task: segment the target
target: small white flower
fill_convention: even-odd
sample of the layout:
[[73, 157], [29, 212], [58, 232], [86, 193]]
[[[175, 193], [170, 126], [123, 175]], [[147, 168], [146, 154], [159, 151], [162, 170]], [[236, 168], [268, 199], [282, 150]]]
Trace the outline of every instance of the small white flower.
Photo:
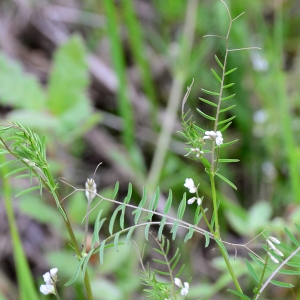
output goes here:
[[52, 284], [51, 276], [49, 272], [47, 272], [43, 275], [44, 281], [46, 284]]
[[47, 284], [45, 285], [41, 285], [40, 288], [40, 292], [44, 294], [45, 295], [52, 294], [50, 293], [55, 294], [55, 290], [53, 285], [51, 284]]
[[197, 203], [199, 207], [202, 203], [202, 198], [197, 198]]
[[268, 239], [272, 241], [272, 242], [276, 244], [280, 244], [281, 242], [276, 238], [272, 236], [269, 236]]
[[189, 290], [189, 283], [185, 282], [184, 283], [184, 288], [181, 289], [181, 295], [186, 296], [188, 294]]
[[280, 256], [283, 257], [284, 255], [281, 251], [276, 248], [272, 250], [275, 251], [273, 252]]
[[184, 286], [182, 283], [180, 279], [179, 278], [175, 278], [174, 281], [175, 285], [176, 285], [181, 288], [181, 295], [185, 295], [184, 296], [188, 294], [189, 290], [189, 284], [188, 282], [184, 282]]
[[50, 272], [46, 272], [43, 276], [45, 283], [48, 285], [54, 284], [57, 280], [57, 274], [58, 270], [57, 268], [54, 268], [50, 269]]
[[221, 146], [219, 145], [223, 144], [223, 139], [222, 135], [220, 131], [217, 131], [216, 134], [216, 142], [217, 146]]
[[87, 179], [85, 186], [86, 187], [86, 191], [85, 193], [88, 200], [91, 200], [95, 198], [97, 191], [96, 187], [96, 183], [95, 183], [94, 179], [90, 178], [92, 179]]
[[202, 201], [202, 199], [201, 198], [193, 197], [191, 198], [186, 202], [190, 205], [191, 204], [193, 204], [197, 199], [197, 204], [200, 205], [201, 205]]
[[189, 192], [192, 193], [196, 193], [197, 189], [194, 183], [193, 179], [189, 178], [188, 177], [185, 181], [185, 182], [184, 186], [189, 189]]
[[201, 155], [205, 153], [198, 148], [191, 148], [191, 152], [194, 152], [195, 153], [197, 158], [201, 156]]
[[193, 204], [197, 198], [198, 197], [193, 197], [191, 198], [186, 202], [190, 205]]
[[212, 131], [206, 131], [205, 134], [206, 135], [202, 138], [205, 139], [214, 140], [216, 137], [216, 132]]
[[206, 140], [214, 140], [216, 142], [217, 146], [221, 146], [219, 145], [223, 144], [223, 140], [222, 133], [219, 131], [216, 132], [212, 131], [206, 131], [204, 136], [203, 139]]
[[40, 292], [46, 295], [51, 294], [55, 294], [55, 290], [54, 286], [57, 281], [57, 274], [58, 270], [57, 268], [53, 268], [48, 272], [46, 272], [43, 276], [43, 278], [46, 284], [40, 286]]
[[272, 248], [272, 250], [276, 249], [275, 245], [268, 239], [266, 240], [271, 250]]
[[183, 287], [181, 280], [179, 278], [175, 278], [174, 281], [175, 285], [176, 285], [181, 288]]
[[279, 259], [278, 261], [270, 252], [267, 252], [267, 253], [273, 262], [277, 264], [279, 263]]

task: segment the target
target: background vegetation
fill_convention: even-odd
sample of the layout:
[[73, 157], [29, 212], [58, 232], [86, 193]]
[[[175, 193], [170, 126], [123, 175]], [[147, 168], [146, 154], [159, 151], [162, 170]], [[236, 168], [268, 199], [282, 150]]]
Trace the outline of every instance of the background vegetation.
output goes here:
[[[210, 190], [203, 167], [184, 157], [186, 145], [177, 132], [180, 128], [181, 101], [188, 85], [195, 80], [187, 105], [202, 127], [211, 130], [196, 110], [204, 105], [197, 99], [202, 96], [201, 88], [213, 89], [215, 81], [209, 69], [216, 66], [214, 55], [221, 57], [225, 53], [222, 39], [202, 38], [207, 34], [226, 34], [229, 19], [224, 8], [218, 1], [176, 0], [162, 0], [82, 1], [63, 1], [1, 1], [0, 6], [0, 101], [1, 123], [17, 121], [46, 137], [49, 161], [56, 178], [63, 177], [75, 187], [83, 187], [87, 177], [91, 177], [98, 163], [103, 162], [95, 178], [99, 194], [110, 196], [116, 181], [120, 182], [121, 195], [126, 196], [129, 181], [133, 183], [134, 199], [139, 202], [144, 184], [152, 192], [158, 184], [161, 190], [160, 208], [162, 212], [170, 188], [173, 192], [173, 205], [177, 208], [185, 189], [183, 185], [186, 177], [201, 183], [199, 191], [204, 197], [205, 205], [210, 208]], [[298, 1], [245, 1], [227, 1], [233, 17], [245, 12], [232, 29], [231, 48], [255, 46], [261, 47], [262, 51], [243, 51], [232, 53], [228, 59], [228, 69], [238, 67], [229, 80], [236, 83], [228, 92], [237, 94], [230, 104], [237, 104], [234, 112], [237, 116], [225, 138], [229, 140], [238, 138], [239, 142], [227, 149], [226, 157], [239, 158], [241, 162], [222, 168], [222, 172], [238, 187], [237, 193], [222, 182], [217, 183], [221, 199], [221, 227], [223, 239], [237, 243], [250, 240], [269, 225], [279, 238], [284, 236], [284, 226], [289, 227], [299, 220], [300, 213], [299, 134], [300, 123], [299, 78], [300, 7]], [[36, 193], [14, 198], [14, 208], [25, 252], [38, 286], [43, 281], [41, 276], [50, 266], [59, 268], [60, 287], [72, 276], [77, 264], [62, 228], [62, 220], [53, 201]], [[96, 258], [90, 264], [92, 283], [96, 299], [144, 299], [136, 270], [140, 265], [131, 248], [123, 246], [117, 254], [114, 249], [107, 251], [105, 264], [100, 267]], [[209, 299], [230, 299], [225, 291], [231, 279], [216, 256], [213, 246], [204, 249], [205, 239], [201, 236], [195, 236], [185, 245], [179, 239], [171, 245], [182, 250], [182, 261], [186, 263], [185, 278], [192, 278], [190, 297], [201, 295]], [[0, 291], [3, 299], [17, 299], [16, 274], [5, 211], [1, 201], [0, 215]], [[70, 218], [77, 226], [77, 234], [83, 234], [82, 222], [86, 205], [84, 193], [77, 193], [65, 199]], [[299, 293], [299, 279], [287, 277], [296, 287], [293, 291], [273, 288], [267, 292], [270, 299], [295, 299]], [[83, 299], [81, 284], [79, 280], [73, 287], [62, 289], [62, 299]], [[16, 194], [29, 186], [27, 179], [11, 180], [12, 194]], [[114, 207], [104, 201], [100, 206], [108, 216]], [[60, 195], [67, 195], [72, 189], [60, 182]], [[237, 256], [240, 275], [246, 274], [246, 268]], [[245, 289], [251, 291], [252, 283], [245, 277]], [[91, 225], [96, 220], [97, 208], [90, 218]], [[130, 224], [133, 217], [128, 213], [126, 220]], [[108, 228], [103, 227], [103, 237], [108, 233]], [[191, 218], [194, 207], [190, 206]]]

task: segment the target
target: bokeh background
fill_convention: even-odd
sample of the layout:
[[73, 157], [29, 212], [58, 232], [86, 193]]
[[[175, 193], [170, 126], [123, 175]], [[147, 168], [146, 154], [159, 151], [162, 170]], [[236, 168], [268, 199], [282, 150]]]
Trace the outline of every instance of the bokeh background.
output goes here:
[[[207, 34], [226, 35], [229, 23], [227, 11], [220, 1], [174, 0], [64, 1], [6, 0], [0, 2], [0, 105], [1, 123], [17, 121], [46, 138], [49, 163], [56, 178], [64, 177], [66, 181], [78, 188], [83, 188], [87, 177], [92, 177], [98, 163], [103, 162], [95, 176], [99, 194], [110, 197], [116, 181], [120, 182], [119, 201], [126, 196], [129, 181], [133, 184], [132, 203], [139, 204], [144, 185], [152, 194], [158, 184], [161, 192], [159, 208], [162, 212], [170, 188], [173, 192], [173, 204], [175, 213], [186, 189], [183, 185], [186, 178], [193, 178], [204, 197], [204, 206], [211, 209], [209, 180], [202, 165], [183, 156], [187, 153], [185, 142], [177, 132], [181, 129], [181, 102], [188, 86], [195, 80], [185, 110], [190, 109], [198, 126], [211, 131], [212, 125], [197, 113], [196, 107], [209, 114], [212, 110], [197, 98], [204, 96], [200, 88], [211, 90], [219, 88], [209, 68], [219, 69], [213, 55], [224, 58], [224, 39], [202, 37]], [[238, 143], [222, 150], [221, 158], [240, 158], [240, 163], [222, 165], [219, 170], [238, 186], [237, 192], [223, 182], [216, 181], [219, 193], [222, 239], [236, 243], [245, 243], [271, 224], [269, 231], [284, 239], [284, 226], [293, 229], [294, 222], [299, 222], [300, 182], [299, 162], [300, 96], [300, 3], [296, 0], [256, 0], [250, 1], [226, 0], [233, 18], [245, 12], [233, 25], [228, 45], [232, 49], [256, 46], [262, 49], [230, 52], [227, 69], [238, 68], [228, 79], [236, 84], [228, 90], [228, 95], [236, 92], [236, 97], [228, 101], [228, 105], [237, 105], [226, 117], [237, 116], [224, 136], [225, 141], [239, 139]], [[64, 231], [62, 219], [50, 195], [31, 193], [13, 200], [16, 217], [25, 252], [38, 287], [42, 282], [42, 274], [51, 267], [59, 267], [60, 288], [63, 299], [84, 299], [80, 279], [71, 287], [62, 289], [63, 284], [71, 278], [77, 263]], [[205, 240], [203, 236], [195, 236], [183, 245], [184, 231], [172, 244], [172, 249], [181, 248], [182, 262], [186, 264], [183, 281], [192, 277], [190, 299], [202, 297], [206, 299], [230, 299], [235, 297], [226, 293], [230, 280], [214, 246], [204, 248]], [[104, 265], [100, 267], [97, 256], [89, 263], [95, 299], [145, 299], [136, 270], [140, 267], [133, 248], [124, 246], [117, 254], [113, 249], [107, 251]], [[0, 299], [19, 299], [10, 235], [4, 207], [0, 201]], [[86, 208], [84, 193], [77, 192], [64, 200], [71, 220], [80, 239], [83, 233], [82, 221]], [[299, 277], [281, 276], [280, 280], [294, 283], [294, 290], [270, 287], [267, 292], [269, 299], [299, 299]], [[254, 284], [248, 276], [243, 261], [248, 252], [239, 250], [236, 261], [245, 291], [251, 294]], [[15, 194], [29, 186], [28, 180], [10, 180]], [[111, 203], [104, 202], [100, 204], [105, 215], [110, 216], [115, 208]], [[59, 181], [60, 196], [66, 197], [73, 189]], [[100, 206], [90, 215], [91, 230]], [[194, 206], [189, 206], [186, 218], [193, 218]], [[132, 224], [132, 215], [129, 211], [126, 217], [127, 224]], [[258, 252], [261, 239], [252, 245]], [[145, 256], [145, 262], [152, 260], [151, 252]], [[104, 225], [102, 238], [109, 233]], [[153, 241], [149, 241], [146, 246], [151, 250]]]

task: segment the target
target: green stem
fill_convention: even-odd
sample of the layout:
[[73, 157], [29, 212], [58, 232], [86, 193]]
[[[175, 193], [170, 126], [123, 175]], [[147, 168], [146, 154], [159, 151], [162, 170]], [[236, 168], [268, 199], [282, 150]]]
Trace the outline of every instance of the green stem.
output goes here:
[[224, 260], [230, 273], [236, 288], [240, 293], [244, 293], [243, 292], [241, 288], [237, 278], [232, 267], [228, 257], [227, 253], [225, 253], [223, 248], [221, 247], [219, 247], [220, 250]]
[[200, 209], [202, 213], [204, 220], [211, 233], [214, 234], [214, 231], [209, 222], [206, 216], [203, 208], [201, 204], [201, 208]]
[[57, 300], [61, 300], [61, 298], [59, 296], [56, 285], [55, 283], [54, 287], [55, 291], [55, 295], [57, 299]]
[[253, 299], [256, 299], [259, 293], [262, 286], [264, 277], [268, 262], [269, 258], [269, 256], [267, 255], [264, 266], [261, 276], [260, 281], [255, 294]]
[[214, 175], [215, 174], [211, 173], [209, 174], [210, 178], [212, 193], [213, 207], [213, 211], [215, 223], [215, 231], [214, 236], [219, 239], [220, 237], [219, 221], [218, 218], [218, 208], [216, 195], [216, 191], [214, 177]]
[[[203, 208], [202, 204], [201, 202], [200, 209], [203, 216], [203, 218], [207, 226], [212, 234], [214, 234], [214, 231], [207, 218]], [[197, 198], [199, 198], [198, 189], [196, 193]]]
[[86, 251], [87, 243], [88, 227], [89, 221], [89, 216], [92, 199], [91, 200], [91, 195], [92, 194], [88, 193], [89, 197], [88, 196], [88, 201], [86, 215], [85, 226], [84, 237], [84, 241], [83, 248], [84, 246], [83, 253], [87, 252]]
[[[81, 252], [78, 244], [73, 230], [70, 223], [66, 212], [64, 208], [62, 203], [60, 202], [61, 207], [66, 216], [66, 218], [64, 218], [64, 221], [66, 226], [71, 240], [75, 250], [77, 256], [80, 260], [82, 258], [82, 254]], [[84, 276], [84, 283], [87, 296], [87, 299], [89, 300], [93, 300], [93, 296], [92, 292], [89, 277], [87, 269]]]

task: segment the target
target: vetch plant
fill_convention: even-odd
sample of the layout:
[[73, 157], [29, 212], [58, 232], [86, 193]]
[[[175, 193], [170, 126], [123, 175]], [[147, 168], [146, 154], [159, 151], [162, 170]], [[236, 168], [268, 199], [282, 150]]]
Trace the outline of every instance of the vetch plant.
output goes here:
[[[69, 184], [73, 189], [72, 193], [81, 192], [85, 194], [87, 199], [87, 208], [82, 217], [85, 221], [83, 244], [81, 248], [63, 201], [70, 195], [63, 198], [59, 193], [58, 183], [53, 177], [47, 160], [45, 140], [41, 138], [29, 128], [18, 123], [14, 123], [0, 128], [0, 139], [2, 146], [1, 155], [9, 155], [14, 158], [3, 163], [0, 168], [10, 164], [22, 165], [5, 176], [20, 176], [29, 178], [33, 186], [19, 193], [16, 197], [38, 189], [42, 196], [44, 188], [48, 190], [53, 198], [64, 222], [71, 246], [78, 261], [77, 268], [72, 277], [65, 285], [69, 286], [82, 275], [87, 300], [93, 299], [93, 295], [88, 270], [89, 261], [96, 253], [101, 266], [104, 262], [106, 249], [112, 247], [119, 252], [120, 245], [133, 243], [141, 266], [141, 284], [146, 287], [143, 291], [150, 297], [163, 300], [188, 298], [193, 287], [192, 278], [182, 284], [181, 278], [186, 278], [184, 272], [184, 263], [180, 268], [179, 263], [181, 257], [179, 248], [172, 252], [169, 240], [163, 235], [166, 230], [170, 235], [170, 239], [186, 243], [195, 233], [203, 235], [205, 239], [205, 247], [214, 242], [223, 259], [235, 289], [227, 290], [241, 299], [258, 299], [269, 283], [286, 289], [294, 285], [272, 279], [278, 274], [299, 275], [299, 263], [294, 259], [300, 250], [300, 243], [293, 233], [285, 229], [286, 236], [290, 244], [285, 244], [272, 236], [262, 239], [266, 230], [245, 244], [234, 244], [222, 239], [219, 218], [219, 208], [222, 198], [217, 192], [218, 181], [222, 180], [232, 188], [237, 189], [234, 183], [220, 173], [219, 165], [225, 163], [237, 163], [239, 159], [223, 158], [223, 148], [233, 145], [237, 140], [230, 141], [226, 131], [236, 116], [226, 117], [224, 113], [231, 112], [236, 104], [226, 104], [235, 97], [234, 93], [228, 95], [227, 91], [235, 84], [228, 80], [228, 75], [238, 70], [235, 68], [227, 70], [228, 55], [235, 51], [256, 49], [256, 47], [233, 49], [228, 46], [231, 29], [234, 23], [242, 14], [233, 18], [225, 2], [220, 0], [229, 15], [229, 24], [226, 36], [209, 35], [205, 37], [217, 37], [225, 41], [224, 59], [214, 56], [219, 69], [211, 71], [220, 88], [216, 91], [201, 89], [207, 96], [198, 99], [213, 110], [210, 116], [204, 108], [196, 110], [209, 124], [209, 131], [196, 125], [189, 111], [185, 112], [185, 106], [188, 100], [192, 85], [188, 89], [182, 103], [182, 133], [188, 145], [186, 156], [201, 164], [209, 178], [212, 207], [212, 213], [204, 206], [209, 200], [202, 202], [204, 198], [199, 196], [198, 187], [192, 178], [182, 179], [183, 185], [193, 197], [189, 198], [184, 194], [177, 208], [174, 204], [172, 191], [170, 190], [162, 211], [158, 209], [160, 198], [160, 190], [158, 186], [153, 195], [147, 195], [147, 188], [143, 188], [142, 197], [138, 205], [130, 203], [134, 189], [129, 182], [126, 198], [118, 200], [119, 183], [117, 181], [111, 198], [105, 197], [97, 192], [97, 185], [94, 178], [87, 178], [84, 189], [79, 189]], [[233, 266], [233, 257], [229, 255], [227, 248], [235, 249], [235, 259], [238, 254], [238, 249], [248, 250], [252, 262], [244, 257], [244, 265], [254, 280], [256, 285], [249, 296], [244, 293], [240, 276]], [[144, 264], [144, 253], [134, 241], [135, 230], [142, 228], [146, 242], [151, 235], [158, 246], [152, 249], [158, 257], [152, 258], [155, 267]], [[39, 289], [44, 295], [53, 294], [59, 299], [56, 287], [58, 269], [54, 268], [43, 275], [45, 283]], [[92, 201], [97, 203], [92, 210], [97, 210], [91, 242], [87, 248], [87, 238]], [[105, 200], [117, 205], [111, 216], [103, 216], [101, 205]], [[193, 207], [192, 218], [187, 219], [185, 212], [187, 205], [198, 204]], [[254, 241], [261, 242], [262, 251], [253, 250], [250, 244]], [[104, 236], [101, 229], [107, 223], [108, 235]], [[186, 230], [184, 237], [178, 235], [178, 228]], [[133, 219], [129, 226], [125, 221], [128, 214]], [[200, 220], [204, 220], [205, 225], [201, 227]], [[300, 231], [300, 227], [296, 224], [296, 230]], [[282, 269], [287, 266], [295, 269]], [[261, 253], [266, 256], [263, 260]], [[274, 263], [278, 267], [274, 270]], [[198, 297], [202, 297], [200, 290]]]

